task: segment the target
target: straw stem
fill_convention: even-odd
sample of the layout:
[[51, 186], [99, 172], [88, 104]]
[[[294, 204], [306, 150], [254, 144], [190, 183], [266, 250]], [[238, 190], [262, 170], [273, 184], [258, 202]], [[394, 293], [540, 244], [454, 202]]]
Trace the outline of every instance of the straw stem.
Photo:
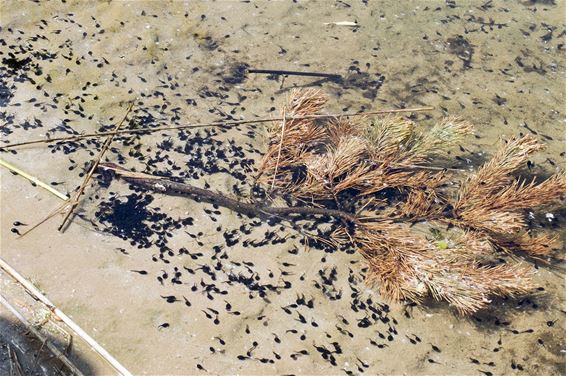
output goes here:
[[38, 186], [46, 190], [63, 200], [66, 200], [70, 197], [58, 191], [49, 185], [43, 182], [37, 178], [25, 172], [19, 168], [8, 162], [0, 158], [0, 165], [17, 174], [27, 179]]

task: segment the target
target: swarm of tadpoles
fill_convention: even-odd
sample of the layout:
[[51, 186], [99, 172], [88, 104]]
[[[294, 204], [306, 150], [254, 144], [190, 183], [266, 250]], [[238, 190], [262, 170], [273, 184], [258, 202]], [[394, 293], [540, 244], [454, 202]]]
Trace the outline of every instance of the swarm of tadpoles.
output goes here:
[[317, 207], [330, 207], [351, 213], [355, 223], [340, 228], [331, 235], [336, 244], [351, 243], [368, 262], [367, 282], [378, 289], [383, 296], [392, 300], [421, 302], [428, 296], [447, 301], [462, 314], [470, 314], [486, 306], [494, 296], [515, 296], [533, 291], [533, 266], [502, 255], [515, 255], [547, 261], [558, 241], [557, 236], [542, 232], [531, 234], [525, 216], [524, 209], [556, 204], [566, 196], [566, 174], [561, 172], [541, 182], [526, 182], [515, 178], [511, 175], [527, 162], [530, 155], [544, 147], [535, 138], [526, 136], [502, 142], [493, 158], [469, 176], [428, 165], [432, 158], [441, 155], [473, 131], [471, 125], [458, 119], [448, 118], [426, 131], [417, 127], [413, 122], [401, 117], [317, 119], [304, 117], [317, 113], [327, 101], [317, 90], [295, 91], [283, 111], [283, 121], [276, 122], [270, 130], [270, 142], [260, 168], [259, 182], [270, 188], [273, 194], [286, 194]]

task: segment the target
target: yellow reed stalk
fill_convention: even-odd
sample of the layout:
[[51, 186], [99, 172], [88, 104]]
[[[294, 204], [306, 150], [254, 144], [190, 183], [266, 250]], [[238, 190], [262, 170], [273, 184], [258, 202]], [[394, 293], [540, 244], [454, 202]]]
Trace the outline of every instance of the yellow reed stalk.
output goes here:
[[17, 174], [25, 178], [56, 196], [63, 200], [66, 200], [70, 197], [58, 191], [49, 185], [43, 182], [37, 178], [25, 172], [19, 168], [8, 162], [0, 158], [0, 165]]

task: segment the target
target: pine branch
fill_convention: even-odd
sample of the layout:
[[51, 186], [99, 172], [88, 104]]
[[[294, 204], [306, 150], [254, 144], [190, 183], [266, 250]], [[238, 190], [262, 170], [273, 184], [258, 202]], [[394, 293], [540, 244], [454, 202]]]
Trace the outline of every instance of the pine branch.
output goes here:
[[162, 193], [187, 195], [198, 200], [225, 207], [237, 212], [248, 215], [260, 217], [264, 215], [271, 215], [283, 217], [293, 215], [317, 215], [333, 217], [342, 219], [354, 224], [358, 221], [354, 214], [339, 210], [315, 207], [305, 207], [301, 206], [289, 207], [277, 207], [267, 206], [243, 202], [218, 193], [203, 189], [189, 184], [177, 182], [164, 178], [147, 174], [134, 172], [130, 171], [112, 163], [100, 163], [99, 168], [106, 171], [111, 171], [128, 182], [137, 185]]

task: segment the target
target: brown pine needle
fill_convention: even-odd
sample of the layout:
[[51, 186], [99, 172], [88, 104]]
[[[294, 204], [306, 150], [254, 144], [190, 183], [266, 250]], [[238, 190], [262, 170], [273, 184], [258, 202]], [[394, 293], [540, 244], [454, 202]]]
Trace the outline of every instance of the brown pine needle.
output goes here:
[[419, 165], [409, 164], [398, 163], [390, 165], [392, 166], [390, 167], [394, 168], [400, 167], [407, 168], [421, 169], [439, 171], [456, 171], [460, 172], [465, 171], [464, 169], [452, 168], [445, 167], [429, 166]]
[[[533, 292], [533, 269], [512, 259], [501, 262], [501, 250], [547, 261], [553, 257], [557, 237], [550, 233], [529, 234], [523, 209], [560, 202], [566, 198], [566, 173], [560, 172], [542, 182], [517, 180], [512, 173], [524, 163], [530, 154], [541, 149], [543, 145], [530, 136], [513, 139], [502, 145], [492, 159], [476, 172], [430, 165], [434, 158], [443, 155], [473, 131], [470, 124], [457, 118], [443, 119], [427, 131], [404, 117], [363, 117], [369, 114], [414, 111], [429, 109], [390, 110], [342, 115], [320, 115], [327, 100], [321, 91], [310, 89], [292, 92], [279, 118], [196, 124], [150, 129], [120, 130], [121, 123], [111, 132], [94, 134], [109, 136], [80, 188], [58, 211], [69, 209], [65, 218], [69, 218], [96, 167], [110, 171], [129, 182], [165, 194], [181, 194], [198, 201], [225, 207], [247, 216], [279, 218], [303, 235], [306, 250], [311, 242], [335, 248], [356, 249], [367, 263], [366, 283], [377, 285], [382, 296], [395, 301], [406, 300], [421, 303], [428, 297], [447, 302], [463, 314], [471, 314], [489, 305], [493, 297], [520, 295]], [[200, 126], [223, 126], [277, 121], [271, 128], [256, 182], [264, 184], [267, 192], [274, 190], [289, 197], [286, 207], [273, 206], [267, 201], [246, 202], [212, 191], [162, 177], [127, 170], [123, 167], [100, 160], [116, 134], [178, 129]], [[294, 220], [305, 221], [313, 216], [332, 217], [331, 227], [315, 234], [306, 233]], [[448, 171], [467, 172], [469, 176], [457, 189]], [[65, 137], [76, 140], [90, 135]], [[349, 116], [361, 116], [354, 119], [344, 119]], [[441, 230], [444, 224], [452, 225]]]
[[[117, 135], [141, 133], [150, 132], [150, 133], [169, 130], [177, 130], [190, 128], [209, 127], [229, 127], [246, 124], [263, 123], [275, 121], [282, 121], [284, 118], [261, 118], [263, 119], [230, 121], [223, 121], [204, 123], [197, 123], [178, 126], [171, 126], [143, 129], [129, 129], [127, 130], [90, 133], [79, 135], [36, 140], [16, 143], [0, 146], [0, 150], [22, 146], [45, 143], [59, 142], [63, 141], [68, 142], [86, 138], [95, 138], [112, 135]], [[435, 107], [428, 106], [422, 107], [403, 109], [390, 109], [367, 112], [363, 112], [339, 114], [322, 114], [308, 115], [296, 117], [287, 117], [286, 120], [317, 119], [340, 117], [350, 117], [370, 115], [411, 112], [431, 111]]]
[[[524, 137], [511, 140], [501, 148], [489, 162], [463, 183], [458, 195], [454, 198], [448, 171], [471, 173], [465, 170], [429, 165], [433, 158], [443, 155], [473, 131], [471, 124], [457, 118], [443, 119], [426, 132], [404, 117], [379, 117], [372, 119], [345, 120], [340, 118], [317, 122], [310, 120], [294, 120], [286, 116], [271, 131], [260, 169], [258, 183], [278, 188], [279, 192], [324, 210], [333, 198], [339, 213], [346, 211], [356, 220], [348, 222], [348, 217], [337, 215], [342, 222], [328, 237], [340, 247], [350, 242], [365, 259], [368, 265], [366, 279], [369, 284], [377, 284], [382, 296], [395, 301], [406, 300], [422, 303], [427, 296], [446, 301], [463, 314], [471, 314], [487, 306], [495, 296], [515, 296], [533, 292], [532, 267], [515, 262], [501, 263], [496, 251], [500, 249], [523, 252], [528, 256], [549, 258], [555, 249], [547, 244], [553, 239], [545, 235], [518, 237], [526, 229], [524, 215], [520, 209], [552, 204], [566, 198], [566, 173], [559, 173], [540, 183], [515, 180], [511, 174], [534, 152], [543, 147], [533, 137]], [[288, 115], [311, 115], [321, 111], [327, 99], [317, 90], [293, 91], [286, 107]], [[452, 226], [439, 242], [426, 235], [425, 229], [441, 231], [431, 227], [449, 222]], [[372, 203], [379, 192], [386, 193], [387, 201]], [[309, 241], [316, 238], [305, 238], [305, 245]]]
[[101, 150], [97, 156], [93, 161], [90, 169], [88, 173], [83, 182], [77, 191], [74, 197], [70, 203], [70, 207], [67, 212], [64, 218], [62, 223], [57, 230], [61, 231], [63, 230], [69, 218], [78, 204], [80, 197], [85, 189], [90, 179], [96, 170], [104, 154], [109, 147], [114, 137], [117, 133], [129, 114], [134, 105], [134, 101], [132, 101], [126, 113], [123, 118], [114, 129], [107, 138]]

